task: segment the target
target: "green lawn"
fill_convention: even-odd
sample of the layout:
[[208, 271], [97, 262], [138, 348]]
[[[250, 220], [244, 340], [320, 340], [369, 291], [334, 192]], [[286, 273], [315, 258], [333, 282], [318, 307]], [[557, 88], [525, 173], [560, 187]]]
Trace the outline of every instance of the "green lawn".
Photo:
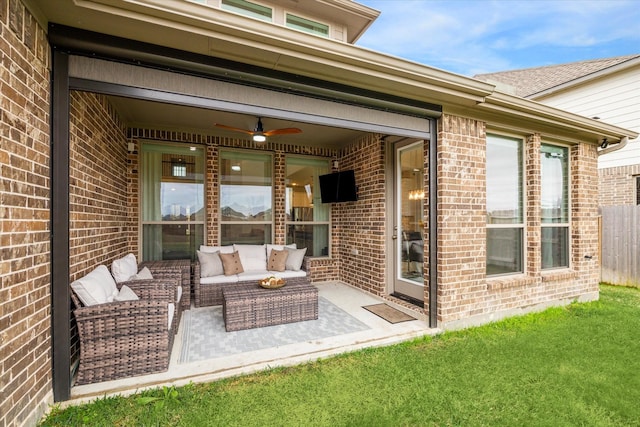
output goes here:
[[370, 349], [292, 368], [284, 368], [212, 383], [160, 389], [125, 398], [105, 398], [88, 405], [53, 411], [41, 425], [66, 425], [269, 426], [477, 426], [559, 426], [566, 425], [609, 426], [640, 425], [640, 289], [601, 286], [600, 301], [553, 309], [488, 325], [383, 348]]

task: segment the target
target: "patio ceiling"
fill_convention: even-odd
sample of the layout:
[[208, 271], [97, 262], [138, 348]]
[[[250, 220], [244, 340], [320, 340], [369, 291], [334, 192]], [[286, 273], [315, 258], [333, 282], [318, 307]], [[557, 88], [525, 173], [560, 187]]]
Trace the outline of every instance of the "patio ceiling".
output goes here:
[[[109, 100], [119, 114], [121, 119], [129, 127], [135, 127], [194, 132], [232, 138], [249, 138], [249, 135], [239, 132], [228, 131], [215, 126], [216, 123], [248, 130], [254, 130], [258, 118], [248, 114], [242, 114], [192, 107], [114, 96], [108, 96]], [[267, 139], [271, 142], [291, 143], [312, 146], [320, 146], [328, 148], [339, 148], [366, 133], [362, 131], [273, 118], [264, 116], [262, 119], [265, 130], [290, 127], [296, 127], [302, 130], [301, 134], [271, 136]]]

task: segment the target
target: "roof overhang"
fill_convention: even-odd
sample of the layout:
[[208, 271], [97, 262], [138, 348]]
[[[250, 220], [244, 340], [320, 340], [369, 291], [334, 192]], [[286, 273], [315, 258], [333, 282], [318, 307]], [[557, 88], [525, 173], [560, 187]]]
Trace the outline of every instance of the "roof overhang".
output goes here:
[[[612, 144], [625, 137], [636, 138], [637, 133], [553, 108], [528, 100], [498, 92], [494, 85], [364, 48], [302, 33], [282, 27], [229, 13], [216, 13], [197, 4], [180, 0], [62, 0], [54, 2], [46, 0], [27, 0], [30, 7], [39, 19], [135, 41], [152, 44], [209, 58], [211, 65], [226, 60], [242, 65], [256, 78], [255, 70], [266, 70], [312, 81], [334, 84], [336, 88], [356, 88], [368, 93], [376, 93], [413, 103], [442, 105], [445, 111], [459, 111], [471, 117], [491, 120], [497, 124], [511, 123], [523, 125], [596, 144], [605, 136]], [[245, 78], [241, 70], [230, 70], [240, 79]]]

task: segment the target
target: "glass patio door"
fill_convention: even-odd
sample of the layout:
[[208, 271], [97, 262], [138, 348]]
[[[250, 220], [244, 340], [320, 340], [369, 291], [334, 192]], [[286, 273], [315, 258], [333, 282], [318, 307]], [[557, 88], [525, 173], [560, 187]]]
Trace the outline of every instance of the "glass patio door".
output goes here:
[[395, 190], [394, 195], [395, 215], [394, 222], [395, 270], [392, 293], [407, 297], [420, 302], [424, 302], [424, 231], [425, 227], [424, 222], [425, 193], [424, 188], [424, 141], [401, 144], [395, 146], [395, 164], [394, 168], [395, 180]]

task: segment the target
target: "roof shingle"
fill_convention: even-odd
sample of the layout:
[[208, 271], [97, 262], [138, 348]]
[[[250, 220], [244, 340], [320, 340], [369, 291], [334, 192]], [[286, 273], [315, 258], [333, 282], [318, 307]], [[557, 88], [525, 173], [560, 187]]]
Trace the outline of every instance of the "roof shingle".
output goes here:
[[523, 97], [527, 97], [554, 87], [617, 65], [636, 58], [640, 58], [640, 54], [598, 59], [555, 65], [508, 71], [475, 75], [474, 78], [491, 83], [501, 83], [511, 86], [515, 91], [515, 95]]

